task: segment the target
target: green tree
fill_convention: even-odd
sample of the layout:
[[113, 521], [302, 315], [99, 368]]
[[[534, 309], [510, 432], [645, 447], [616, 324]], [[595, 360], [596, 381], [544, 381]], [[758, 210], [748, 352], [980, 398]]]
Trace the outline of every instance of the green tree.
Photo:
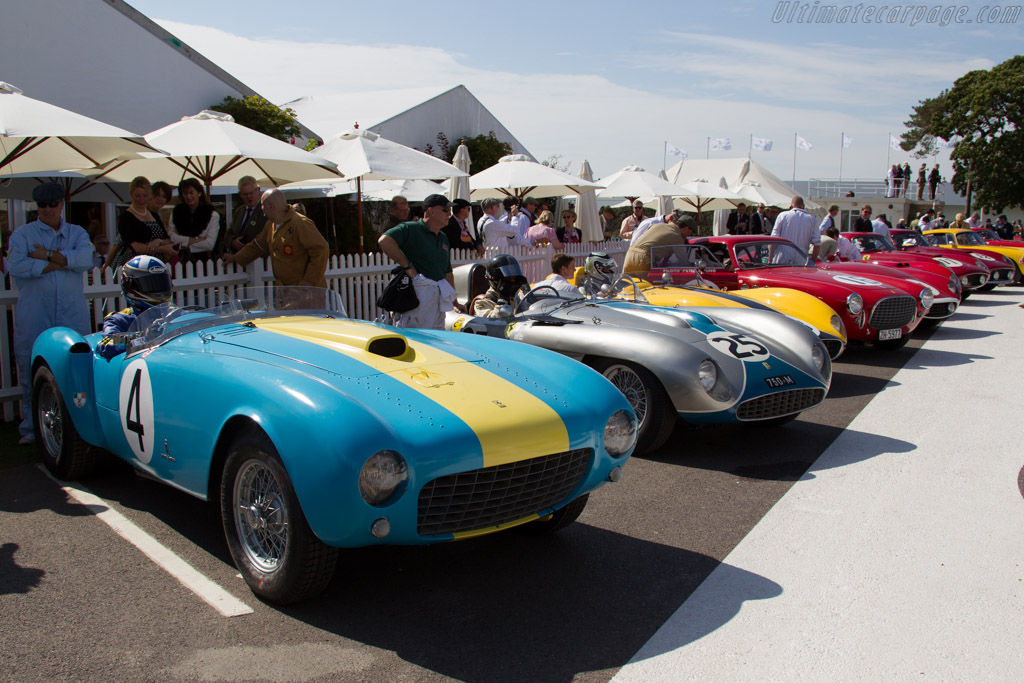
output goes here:
[[936, 97], [920, 101], [905, 125], [910, 129], [902, 135], [901, 147], [919, 157], [930, 156], [936, 152], [936, 138], [956, 142], [951, 157], [953, 165], [952, 185], [960, 193], [973, 194], [976, 204], [997, 211], [1010, 207], [1024, 207], [1024, 56], [1018, 55], [989, 70], [971, 71], [956, 81], [951, 89], [945, 90]]
[[546, 159], [540, 162], [543, 165], [565, 173], [570, 173], [570, 162], [562, 162], [563, 155], [559, 154], [552, 154]]
[[289, 108], [281, 109], [267, 100], [257, 95], [250, 95], [240, 99], [228, 96], [219, 104], [209, 107], [213, 110], [231, 115], [236, 123], [283, 141], [289, 142], [291, 138], [301, 136], [302, 132], [295, 117], [294, 111]]

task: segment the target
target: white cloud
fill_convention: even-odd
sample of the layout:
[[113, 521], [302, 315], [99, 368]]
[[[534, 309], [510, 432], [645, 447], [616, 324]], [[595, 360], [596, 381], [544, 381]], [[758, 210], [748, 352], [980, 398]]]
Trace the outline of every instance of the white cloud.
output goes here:
[[[754, 44], [743, 56], [768, 66], [743, 67], [741, 59], [696, 58], [703, 52], [735, 52], [742, 49], [730, 39], [686, 34], [689, 44], [699, 46], [682, 61], [693, 75], [726, 83], [727, 89], [697, 85], [689, 95], [685, 79], [677, 79], [678, 91], [649, 92], [620, 85], [600, 75], [561, 73], [517, 73], [490, 71], [469, 66], [461, 56], [440, 48], [400, 45], [358, 45], [245, 38], [212, 28], [161, 20], [159, 24], [270, 100], [280, 103], [310, 95], [330, 101], [338, 119], [333, 123], [305, 122], [323, 135], [347, 128], [356, 120], [365, 128], [458, 84], [464, 84], [539, 160], [558, 153], [576, 171], [584, 158], [589, 160], [597, 175], [606, 175], [630, 163], [653, 170], [661, 167], [664, 140], [688, 150], [693, 158], [704, 156], [705, 136], [733, 138], [735, 155], [745, 154], [749, 132], [777, 140], [773, 153], [755, 153], [755, 158], [785, 180], [791, 176], [793, 132], [813, 142], [816, 149], [798, 156], [798, 178], [837, 176], [840, 131], [844, 131], [858, 142], [844, 154], [844, 177], [881, 177], [886, 158], [887, 132], [899, 133], [906, 112], [855, 115], [841, 105], [850, 97], [888, 87], [888, 51], [864, 57], [864, 73], [851, 74], [848, 50], [824, 58], [812, 69], [807, 63], [815, 48]], [[765, 104], [748, 93], [789, 92], [791, 87], [815, 90], [814, 100], [785, 97], [799, 105]], [[952, 77], [940, 75], [950, 60], [944, 58], [945, 67], [918, 64], [911, 69], [912, 77], [948, 82]], [[655, 61], [669, 72], [680, 62], [679, 54]], [[718, 94], [729, 88], [746, 94], [731, 101]], [[844, 75], [825, 77], [831, 68]], [[960, 61], [957, 68], [967, 70], [969, 62]]]

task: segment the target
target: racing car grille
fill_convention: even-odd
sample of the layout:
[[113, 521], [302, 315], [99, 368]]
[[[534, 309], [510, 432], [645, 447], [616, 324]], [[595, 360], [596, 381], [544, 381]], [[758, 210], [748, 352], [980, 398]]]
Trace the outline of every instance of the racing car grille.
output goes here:
[[989, 276], [988, 274], [980, 273], [975, 273], [967, 275], [967, 287], [974, 288], [982, 286], [987, 283]]
[[825, 339], [827, 340], [822, 340], [831, 359], [836, 359], [839, 353], [841, 353], [843, 349], [843, 343], [836, 339]]
[[993, 269], [991, 272], [990, 282], [1007, 282], [1013, 279], [1012, 277], [1010, 269]]
[[418, 532], [421, 536], [463, 532], [483, 529], [518, 520], [549, 508], [565, 500], [577, 486], [589, 468], [592, 452], [589, 448], [570, 451], [446, 476], [428, 482], [420, 492], [418, 504]]
[[947, 303], [933, 304], [926, 316], [928, 318], [945, 318], [950, 316], [956, 311], [956, 303], [951, 302]]
[[796, 389], [770, 394], [746, 401], [738, 405], [737, 418], [744, 421], [769, 419], [795, 413], [812, 407], [823, 401], [825, 394], [825, 390], [820, 388], [812, 389]]
[[874, 308], [868, 325], [876, 330], [900, 328], [907, 325], [913, 321], [916, 315], [917, 309], [915, 298], [910, 296], [894, 296], [881, 299]]

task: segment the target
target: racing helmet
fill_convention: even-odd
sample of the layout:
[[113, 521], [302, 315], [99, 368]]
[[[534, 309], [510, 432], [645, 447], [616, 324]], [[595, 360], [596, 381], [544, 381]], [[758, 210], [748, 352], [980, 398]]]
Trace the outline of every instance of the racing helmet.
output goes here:
[[488, 262], [485, 275], [491, 287], [505, 300], [511, 301], [520, 288], [527, 286], [528, 282], [517, 259], [507, 254], [498, 254]]
[[124, 264], [121, 270], [121, 286], [123, 294], [134, 310], [143, 311], [153, 306], [169, 301], [172, 293], [172, 280], [168, 266], [161, 260], [155, 257], [146, 255], [140, 255], [134, 257]]
[[606, 252], [596, 252], [590, 254], [585, 261], [584, 272], [584, 277], [589, 288], [593, 291], [598, 291], [604, 284], [613, 285], [613, 278], [617, 268], [616, 262]]

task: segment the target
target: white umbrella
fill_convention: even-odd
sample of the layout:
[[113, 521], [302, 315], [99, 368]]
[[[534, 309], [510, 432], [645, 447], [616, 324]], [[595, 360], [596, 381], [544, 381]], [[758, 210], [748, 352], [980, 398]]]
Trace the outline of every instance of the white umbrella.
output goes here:
[[[596, 194], [592, 188], [579, 193], [576, 206], [577, 220], [577, 227], [580, 232], [582, 241], [593, 242], [599, 242], [605, 240], [601, 227]], [[583, 160], [578, 176], [584, 181], [589, 182], [593, 181], [593, 173], [589, 161]]]
[[521, 199], [528, 195], [535, 195], [539, 197], [560, 196], [568, 191], [577, 192], [601, 188], [599, 184], [583, 180], [531, 160], [526, 155], [512, 154], [501, 158], [498, 163], [470, 178], [472, 198], [477, 200], [490, 197], [501, 198], [512, 196]]
[[743, 200], [738, 195], [721, 184], [714, 184], [702, 178], [677, 186], [681, 189], [675, 196], [698, 213], [708, 210], [733, 209], [736, 203]]
[[175, 184], [186, 177], [194, 177], [208, 188], [214, 185], [236, 185], [240, 178], [249, 174], [262, 183], [268, 183], [276, 186], [286, 182], [340, 175], [335, 164], [289, 144], [235, 123], [232, 116], [218, 112], [206, 110], [197, 115], [184, 117], [178, 122], [147, 134], [144, 138], [155, 147], [165, 150], [167, 154], [143, 153], [134, 158], [123, 157], [83, 172], [97, 182], [128, 182], [137, 176], [144, 176], [152, 180], [161, 179]]
[[358, 128], [358, 123], [354, 128], [339, 134], [313, 153], [337, 164], [339, 170], [345, 177], [357, 179], [358, 203], [358, 222], [360, 254], [363, 248], [362, 182], [368, 180], [413, 179], [433, 179], [468, 175], [468, 173], [440, 159], [388, 140], [368, 130]]
[[759, 204], [763, 203], [766, 206], [774, 206], [785, 209], [789, 209], [792, 197], [762, 185], [754, 181], [745, 181], [731, 188], [741, 199], [753, 204]]
[[445, 194], [447, 190], [444, 185], [428, 180], [417, 179], [407, 180], [366, 181], [339, 179], [321, 179], [283, 184], [280, 188], [290, 199], [313, 198], [327, 198], [339, 196], [355, 195], [361, 191], [364, 198], [376, 201], [389, 201], [396, 196], [402, 196], [412, 202], [423, 201], [429, 194]]
[[463, 176], [453, 176], [449, 185], [448, 198], [453, 201], [458, 198], [469, 201], [471, 196], [469, 180], [469, 174], [471, 166], [471, 160], [468, 148], [465, 144], [460, 143], [457, 149], [452, 163], [467, 175]]
[[130, 196], [127, 183], [94, 183], [76, 171], [62, 171], [58, 172], [16, 174], [0, 178], [0, 198], [30, 200], [34, 188], [43, 183], [50, 182], [57, 183], [64, 187], [66, 201], [130, 203]]
[[31, 174], [92, 167], [124, 154], [130, 154], [139, 151], [157, 151], [142, 137], [130, 132], [26, 96], [14, 86], [0, 81], [0, 175]]
[[[659, 203], [658, 214], [663, 216], [672, 213], [674, 210], [674, 203], [672, 196], [660, 195], [658, 198]], [[667, 182], [667, 178], [664, 168], [658, 172], [658, 177]]]
[[605, 188], [597, 192], [598, 197], [624, 197], [634, 199], [641, 197], [672, 196], [680, 194], [679, 187], [637, 166], [628, 166], [598, 181]]

